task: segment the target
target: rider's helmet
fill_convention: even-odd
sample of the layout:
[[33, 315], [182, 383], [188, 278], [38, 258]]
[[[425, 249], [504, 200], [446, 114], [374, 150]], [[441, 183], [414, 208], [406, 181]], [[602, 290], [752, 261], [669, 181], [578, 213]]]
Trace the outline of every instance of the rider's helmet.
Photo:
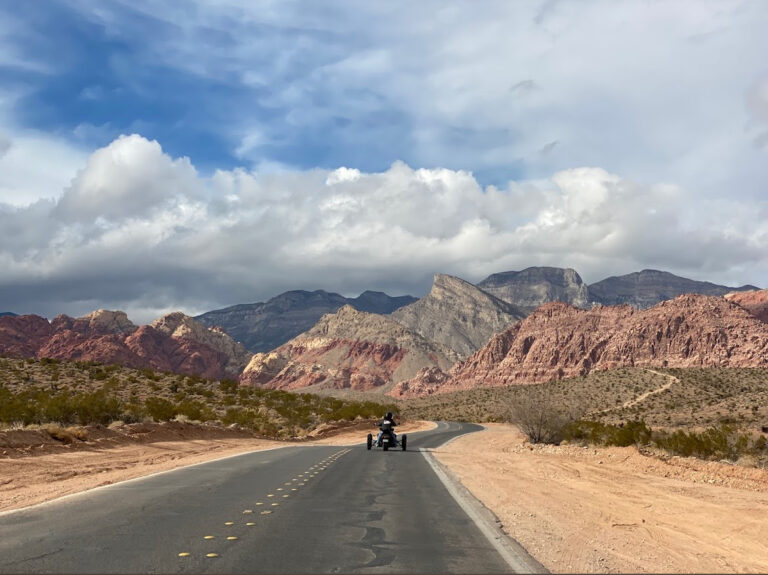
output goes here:
[[385, 419], [387, 419], [391, 420], [393, 417], [393, 416], [392, 412], [387, 412], [385, 416]]

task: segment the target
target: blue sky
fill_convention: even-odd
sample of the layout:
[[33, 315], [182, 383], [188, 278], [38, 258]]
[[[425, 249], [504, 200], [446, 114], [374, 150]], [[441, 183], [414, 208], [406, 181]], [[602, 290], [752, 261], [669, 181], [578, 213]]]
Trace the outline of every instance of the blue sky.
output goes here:
[[141, 320], [176, 307], [192, 313], [227, 304], [264, 299], [288, 288], [327, 289], [353, 295], [367, 288], [422, 295], [433, 273], [454, 273], [475, 282], [490, 273], [536, 265], [574, 267], [589, 281], [650, 267], [722, 283], [768, 285], [766, 183], [768, 179], [768, 5], [758, 0], [635, 1], [319, 2], [52, 0], [0, 1], [0, 220], [1, 308], [19, 312], [82, 313], [93, 307], [122, 307]]

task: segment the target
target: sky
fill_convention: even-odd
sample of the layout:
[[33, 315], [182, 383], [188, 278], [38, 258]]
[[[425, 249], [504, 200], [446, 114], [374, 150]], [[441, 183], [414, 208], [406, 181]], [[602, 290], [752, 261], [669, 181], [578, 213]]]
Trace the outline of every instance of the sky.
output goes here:
[[367, 289], [420, 296], [428, 291], [434, 273], [450, 273], [475, 283], [492, 273], [542, 265], [575, 268], [587, 283], [648, 268], [723, 284], [768, 286], [768, 3], [761, 0], [573, 0], [373, 1], [129, 0], [0, 0], [0, 312], [82, 315], [96, 308], [123, 309], [138, 323], [177, 309], [193, 315], [232, 304], [262, 301], [289, 289], [323, 289], [353, 296]]

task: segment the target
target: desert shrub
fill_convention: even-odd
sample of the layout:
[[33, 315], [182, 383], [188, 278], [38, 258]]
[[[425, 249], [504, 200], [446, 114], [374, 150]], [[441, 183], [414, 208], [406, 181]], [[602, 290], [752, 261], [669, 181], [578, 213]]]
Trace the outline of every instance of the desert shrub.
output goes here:
[[164, 398], [150, 397], [145, 400], [144, 405], [144, 413], [156, 421], [169, 421], [173, 419], [178, 412], [177, 407], [170, 401]]
[[526, 395], [521, 395], [515, 398], [509, 409], [507, 416], [508, 421], [517, 425], [532, 443], [545, 443], [556, 444], [562, 441], [564, 428], [575, 419], [577, 414], [576, 410], [569, 410], [562, 406], [556, 405], [552, 399], [546, 394], [533, 392]]
[[226, 394], [235, 394], [237, 391], [239, 386], [239, 382], [235, 380], [229, 379], [222, 379], [219, 383], [219, 387], [222, 392]]
[[117, 419], [120, 419], [122, 414], [122, 404], [118, 398], [109, 396], [104, 391], [97, 391], [92, 393], [81, 394], [73, 398], [74, 406], [78, 422], [82, 425], [102, 424], [105, 425]]
[[699, 433], [693, 431], [689, 432], [679, 430], [672, 433], [664, 432], [658, 432], [654, 434], [653, 442], [659, 447], [671, 453], [684, 456], [693, 456], [705, 459], [726, 459], [735, 461], [741, 455], [753, 453], [756, 447], [757, 441], [752, 441], [749, 436], [740, 432], [730, 425], [722, 424]]
[[141, 375], [145, 378], [152, 381], [159, 381], [162, 377], [153, 370], [149, 368], [143, 368], [138, 370]]
[[620, 446], [643, 445], [650, 443], [652, 433], [650, 428], [642, 421], [630, 421], [624, 424], [612, 425], [596, 421], [578, 420], [566, 424], [562, 431], [562, 436], [565, 440], [604, 445]]
[[243, 427], [250, 428], [254, 428], [255, 418], [256, 420], [255, 413], [249, 410], [238, 408], [231, 408], [226, 410], [226, 412], [222, 420], [225, 425], [237, 424]]
[[102, 381], [107, 379], [108, 375], [106, 370], [102, 369], [95, 369], [89, 372], [89, 378], [93, 380]]
[[216, 419], [215, 412], [208, 406], [194, 400], [187, 400], [180, 403], [177, 408], [178, 415], [186, 416], [189, 420], [200, 421], [208, 421]]

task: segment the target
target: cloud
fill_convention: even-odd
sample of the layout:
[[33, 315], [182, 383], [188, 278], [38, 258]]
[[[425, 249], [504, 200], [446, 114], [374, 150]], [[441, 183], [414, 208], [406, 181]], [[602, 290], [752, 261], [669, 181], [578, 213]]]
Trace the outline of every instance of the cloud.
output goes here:
[[563, 170], [546, 179], [508, 182], [503, 188], [481, 186], [471, 172], [443, 169], [415, 169], [399, 161], [380, 173], [351, 169], [261, 172], [218, 170], [210, 176], [199, 175], [187, 158], [172, 158], [155, 142], [136, 135], [124, 136], [92, 154], [70, 187], [58, 200], [41, 201], [25, 207], [0, 206], [0, 300], [10, 311], [52, 314], [61, 312], [82, 313], [94, 307], [123, 308], [138, 321], [149, 321], [157, 311], [178, 307], [192, 314], [226, 304], [263, 300], [287, 289], [325, 289], [353, 295], [367, 289], [421, 295], [428, 287], [433, 273], [446, 271], [476, 282], [491, 273], [535, 265], [572, 266], [589, 281], [652, 266], [698, 278], [726, 282], [768, 284], [768, 204], [745, 204], [737, 200], [699, 201], [691, 190], [668, 184], [641, 185], [597, 167]]
[[0, 159], [4, 156], [12, 146], [12, 142], [9, 137], [5, 136], [4, 134], [0, 133]]
[[78, 168], [88, 156], [78, 148], [57, 137], [33, 132], [16, 130], [7, 135], [0, 135], [0, 202], [20, 206], [32, 203], [42, 198], [53, 198], [59, 196], [75, 175]]
[[[471, 170], [481, 182], [499, 185], [512, 178], [536, 178], [579, 165], [598, 165], [640, 181], [674, 181], [712, 197], [737, 187], [752, 195], [768, 177], [768, 168], [753, 153], [753, 136], [732, 128], [744, 123], [743, 93], [764, 68], [762, 55], [768, 51], [768, 7], [758, 2], [685, 0], [669, 3], [595, 1], [581, 4], [551, 1], [486, 3], [481, 11], [471, 2], [447, 7], [440, 1], [351, 4], [340, 0], [308, 5], [302, 2], [192, 1], [183, 7], [144, 0], [108, 3], [81, 0], [68, 4], [108, 38], [131, 47], [130, 57], [118, 52], [108, 70], [139, 95], [155, 93], [157, 84], [165, 86], [166, 108], [185, 110], [183, 117], [196, 117], [194, 137], [171, 149], [203, 161], [188, 149], [216, 134], [216, 150], [226, 146], [230, 165], [276, 162], [303, 168], [349, 166], [377, 172], [399, 159], [411, 165]], [[543, 142], [560, 142], [550, 154], [538, 154]], [[167, 148], [176, 130], [162, 134]], [[199, 144], [200, 154], [214, 151]]]
[[753, 139], [754, 147], [760, 149], [765, 148], [768, 144], [768, 117], [768, 76], [756, 81], [747, 92], [746, 100], [747, 110], [750, 115], [752, 125], [750, 128], [758, 127], [759, 133]]
[[163, 204], [181, 196], [193, 197], [199, 185], [195, 170], [187, 157], [175, 160], [164, 154], [158, 142], [148, 140], [138, 135], [120, 137], [104, 148], [98, 150], [91, 156], [85, 169], [80, 172], [60, 199], [55, 214], [67, 221], [88, 221], [99, 217], [111, 220], [143, 216], [157, 209]]

